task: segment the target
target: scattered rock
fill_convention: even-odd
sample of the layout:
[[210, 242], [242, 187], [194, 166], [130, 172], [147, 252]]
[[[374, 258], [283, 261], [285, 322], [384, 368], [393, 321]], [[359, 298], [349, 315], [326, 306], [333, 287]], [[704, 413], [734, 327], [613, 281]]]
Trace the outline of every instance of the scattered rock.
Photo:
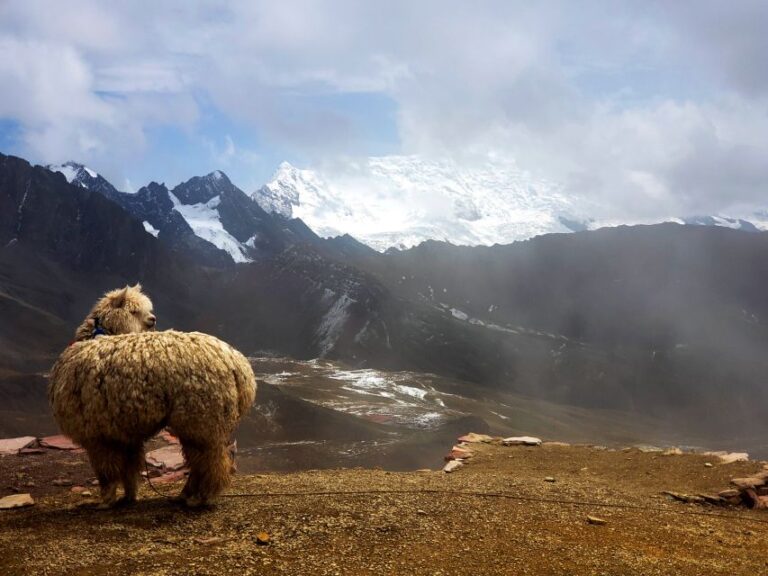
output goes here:
[[17, 494], [0, 498], [0, 510], [10, 509], [34, 505], [34, 501], [30, 494], [26, 493], [21, 494]]
[[587, 516], [587, 521], [589, 524], [598, 525], [603, 525], [607, 524], [607, 520], [597, 517], [591, 516]]
[[157, 477], [152, 479], [152, 484], [165, 484], [172, 483], [184, 480], [187, 473], [187, 470], [177, 470], [168, 472]]
[[678, 447], [672, 447], [674, 448], [669, 448], [662, 453], [663, 456], [673, 456], [682, 455], [683, 451]]
[[470, 458], [474, 455], [472, 452], [464, 448], [458, 446], [454, 446], [449, 454], [445, 456], [445, 460], [465, 459]]
[[479, 434], [470, 432], [470, 433], [460, 437], [458, 439], [459, 442], [474, 443], [489, 443], [494, 439], [490, 436], [485, 434]]
[[225, 539], [221, 537], [199, 537], [194, 539], [196, 543], [204, 545], [213, 545], [225, 541]]
[[146, 461], [151, 465], [169, 471], [179, 470], [184, 467], [185, 463], [180, 445], [170, 445], [152, 451], [146, 454]]
[[92, 492], [89, 490], [84, 490], [80, 493], [82, 497], [88, 497], [92, 496]]
[[674, 492], [670, 491], [664, 491], [663, 494], [668, 496], [675, 500], [687, 503], [702, 503], [706, 501], [700, 496]]
[[755, 476], [751, 477], [739, 478], [734, 478], [729, 482], [738, 488], [743, 489], [760, 487], [766, 484], [766, 479], [759, 476]]
[[542, 444], [542, 440], [538, 438], [534, 437], [526, 436], [521, 436], [519, 437], [510, 437], [502, 439], [502, 445], [507, 446], [521, 445], [534, 446], [538, 446]]
[[29, 448], [23, 448], [18, 451], [19, 456], [29, 455], [42, 454], [46, 452], [45, 449], [36, 447], [31, 447]]
[[73, 493], [77, 494], [81, 494], [87, 491], [87, 489], [83, 486], [73, 486], [70, 491]]
[[28, 447], [36, 441], [36, 438], [32, 436], [21, 437], [4, 439], [0, 439], [0, 456], [17, 454], [20, 450]]
[[555, 441], [547, 441], [542, 443], [542, 445], [546, 446], [555, 447], [570, 447], [570, 444], [565, 442]]
[[427, 512], [421, 509], [417, 509], [416, 513], [420, 515], [427, 515]]
[[705, 493], [700, 493], [696, 495], [703, 499], [706, 503], [714, 505], [723, 505], [727, 503], [726, 501], [718, 495], [714, 495]]
[[63, 450], [77, 450], [82, 448], [73, 442], [69, 437], [62, 435], [54, 435], [52, 436], [48, 436], [40, 439], [40, 445], [47, 448]]
[[455, 471], [464, 465], [463, 461], [459, 459], [455, 460], [448, 462], [443, 468], [443, 472], [450, 473]]
[[704, 466], [708, 468], [712, 468], [713, 466], [713, 464], [709, 462], [705, 462], [704, 465]]
[[748, 453], [731, 453], [723, 451], [716, 451], [712, 452], [705, 452], [701, 454], [705, 456], [710, 456], [717, 457], [721, 464], [727, 464], [735, 462], [744, 461], [748, 461], [749, 457]]
[[259, 532], [256, 537], [256, 541], [258, 545], [268, 545], [270, 542], [270, 537], [268, 533], [266, 532]]
[[730, 498], [739, 497], [741, 493], [739, 490], [735, 489], [728, 489], [720, 492], [717, 494], [722, 498], [728, 499]]
[[55, 486], [63, 487], [72, 486], [74, 482], [70, 479], [66, 478], [57, 478], [52, 481], [52, 485]]
[[638, 445], [634, 446], [641, 452], [646, 453], [662, 453], [665, 451], [661, 448], [656, 446], [650, 445]]
[[557, 480], [554, 477], [548, 476], [544, 478], [544, 481], [547, 482], [553, 483]]

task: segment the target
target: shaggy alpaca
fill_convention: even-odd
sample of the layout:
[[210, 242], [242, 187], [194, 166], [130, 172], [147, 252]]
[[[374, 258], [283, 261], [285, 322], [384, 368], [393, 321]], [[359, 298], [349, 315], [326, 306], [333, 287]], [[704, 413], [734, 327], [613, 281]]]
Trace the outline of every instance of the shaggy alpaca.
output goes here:
[[[256, 382], [251, 366], [242, 354], [215, 337], [197, 332], [154, 331], [155, 321], [151, 302], [138, 285], [109, 292], [99, 301], [76, 332], [76, 341], [62, 353], [51, 371], [49, 397], [55, 417], [62, 430], [85, 448], [101, 485], [102, 507], [135, 501], [139, 477], [144, 461], [144, 442], [167, 426], [179, 437], [191, 473], [180, 497], [189, 507], [206, 504], [227, 486], [233, 464], [227, 450], [227, 441], [241, 417], [255, 400]], [[123, 484], [125, 494], [122, 500], [117, 501], [117, 486]]]

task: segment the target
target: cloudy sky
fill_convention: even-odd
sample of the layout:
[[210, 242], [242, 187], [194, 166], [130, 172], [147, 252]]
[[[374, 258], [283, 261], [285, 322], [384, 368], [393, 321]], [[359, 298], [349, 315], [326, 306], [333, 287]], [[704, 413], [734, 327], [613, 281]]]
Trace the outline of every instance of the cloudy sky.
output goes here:
[[193, 175], [221, 169], [248, 193], [268, 179], [282, 159], [303, 167], [331, 165], [339, 158], [399, 154], [451, 159], [471, 166], [489, 155], [513, 158], [535, 176], [561, 182], [566, 191], [591, 197], [611, 207], [615, 214], [638, 218], [682, 214], [729, 212], [768, 205], [768, 2], [761, 0], [592, 2], [587, 0], [558, 2], [418, 0], [375, 2], [348, 1], [138, 2], [0, 0], [0, 151], [19, 155], [37, 163], [79, 160], [100, 171], [122, 189], [138, 188], [153, 179], [172, 185]]

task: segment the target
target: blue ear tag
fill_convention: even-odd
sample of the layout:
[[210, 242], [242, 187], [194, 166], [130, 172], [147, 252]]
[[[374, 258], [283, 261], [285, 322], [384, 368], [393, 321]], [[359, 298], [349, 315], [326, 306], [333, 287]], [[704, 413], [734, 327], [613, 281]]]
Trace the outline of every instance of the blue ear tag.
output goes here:
[[93, 330], [92, 335], [93, 339], [94, 338], [101, 335], [106, 335], [106, 333], [103, 329], [102, 327], [98, 326]]

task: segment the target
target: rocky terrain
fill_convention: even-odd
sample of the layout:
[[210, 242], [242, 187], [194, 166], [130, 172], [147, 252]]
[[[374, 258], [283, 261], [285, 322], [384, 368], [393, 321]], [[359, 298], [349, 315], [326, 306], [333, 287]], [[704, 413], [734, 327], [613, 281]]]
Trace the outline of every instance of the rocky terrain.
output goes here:
[[[94, 511], [94, 498], [70, 484], [87, 484], [91, 474], [81, 454], [63, 451], [0, 457], [3, 496], [19, 489], [33, 493], [35, 505], [0, 512], [0, 573], [10, 576], [77, 574], [145, 575], [190, 574], [526, 574], [718, 575], [761, 574], [768, 570], [768, 519], [764, 511], [735, 506], [683, 503], [665, 494], [714, 494], [727, 488], [733, 476], [748, 476], [763, 470], [762, 462], [722, 462], [713, 456], [637, 448], [616, 449], [546, 442], [538, 447], [471, 443], [472, 456], [460, 469], [447, 475], [436, 462], [430, 469], [398, 473], [356, 468], [236, 476], [233, 486], [213, 509], [189, 513], [144, 485], [136, 507], [103, 512]], [[176, 483], [155, 483], [157, 491], [170, 496], [181, 488]], [[56, 486], [52, 481], [65, 475], [72, 482]]]

